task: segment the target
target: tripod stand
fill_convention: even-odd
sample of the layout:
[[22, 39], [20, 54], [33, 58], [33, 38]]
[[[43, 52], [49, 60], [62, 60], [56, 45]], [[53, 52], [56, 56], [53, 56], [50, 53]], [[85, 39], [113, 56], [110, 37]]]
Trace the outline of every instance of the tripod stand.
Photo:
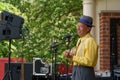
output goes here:
[[10, 63], [11, 51], [11, 44], [12, 40], [10, 38], [9, 41], [9, 45], [8, 58], [8, 70], [5, 74], [2, 80], [6, 80], [7, 75], [8, 76], [8, 80], [12, 80], [11, 70]]

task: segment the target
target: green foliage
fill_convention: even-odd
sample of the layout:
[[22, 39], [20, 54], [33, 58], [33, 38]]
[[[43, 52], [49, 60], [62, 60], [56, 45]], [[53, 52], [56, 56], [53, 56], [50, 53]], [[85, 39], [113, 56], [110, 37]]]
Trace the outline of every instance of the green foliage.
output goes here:
[[73, 33], [74, 35], [71, 39], [70, 43], [69, 48], [72, 48], [76, 43], [77, 38], [78, 38], [76, 30], [77, 21], [80, 16], [82, 13], [82, 0], [44, 0], [15, 0], [17, 1], [11, 0], [3, 0], [3, 2], [6, 2], [11, 4], [18, 8], [22, 14], [26, 15], [27, 18], [25, 18], [26, 21], [23, 30], [24, 36], [23, 38], [19, 40], [15, 40], [14, 44], [16, 48], [17, 49], [13, 52], [18, 56], [19, 56], [22, 54], [30, 61], [32, 61], [32, 58], [35, 57], [39, 57], [43, 59], [44, 60], [51, 61], [51, 60], [53, 53], [53, 52], [50, 47], [51, 46], [51, 42], [53, 39], [57, 41], [58, 42], [57, 44], [64, 42], [64, 43], [57, 46], [57, 50], [56, 54], [57, 58], [57, 61], [65, 61], [64, 57], [63, 56], [63, 51], [66, 49], [65, 40], [62, 40], [62, 38], [65, 34], [69, 33]]

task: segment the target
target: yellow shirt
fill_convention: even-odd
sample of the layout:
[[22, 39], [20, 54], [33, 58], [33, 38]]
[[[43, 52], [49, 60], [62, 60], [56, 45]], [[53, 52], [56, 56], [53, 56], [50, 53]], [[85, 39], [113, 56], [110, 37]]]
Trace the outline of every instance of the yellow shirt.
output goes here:
[[95, 41], [89, 33], [88, 34], [78, 39], [77, 45], [78, 47], [76, 53], [75, 57], [74, 55], [72, 61], [73, 61], [73, 65], [77, 65], [86, 66], [94, 67], [97, 63], [98, 57], [98, 47]]

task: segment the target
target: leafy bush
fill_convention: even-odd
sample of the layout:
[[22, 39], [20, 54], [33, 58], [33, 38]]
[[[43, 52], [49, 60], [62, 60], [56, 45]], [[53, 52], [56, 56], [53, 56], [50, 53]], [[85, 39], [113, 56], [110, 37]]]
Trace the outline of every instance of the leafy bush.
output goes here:
[[12, 51], [14, 52], [17, 57], [21, 56], [21, 53], [28, 61], [32, 61], [33, 57], [39, 57], [46, 61], [51, 61], [54, 53], [51, 49], [51, 44], [52, 40], [54, 40], [58, 43], [56, 44], [63, 43], [56, 47], [57, 49], [56, 55], [57, 59], [57, 61], [66, 61], [66, 60], [63, 56], [63, 51], [66, 49], [65, 40], [62, 39], [64, 35], [69, 33], [73, 33], [74, 35], [71, 39], [70, 43], [69, 48], [72, 48], [76, 43], [78, 36], [76, 32], [76, 27], [77, 21], [80, 16], [82, 13], [82, 0], [48, 0], [50, 1], [44, 0], [38, 0], [36, 1], [32, 0], [28, 1], [24, 0], [20, 0], [14, 1], [6, 0], [4, 1], [14, 5], [15, 7], [19, 9], [22, 14], [26, 15], [26, 22], [23, 30], [24, 36], [25, 37], [19, 40], [15, 40], [15, 42], [13, 43], [16, 49]]

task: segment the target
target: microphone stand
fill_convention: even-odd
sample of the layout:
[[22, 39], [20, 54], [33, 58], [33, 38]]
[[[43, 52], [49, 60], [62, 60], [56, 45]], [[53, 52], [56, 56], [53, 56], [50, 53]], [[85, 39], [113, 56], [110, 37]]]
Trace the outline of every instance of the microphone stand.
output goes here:
[[53, 52], [52, 59], [52, 76], [53, 80], [56, 80], [56, 73], [57, 75], [56, 71], [57, 73], [56, 68], [56, 59], [57, 47], [58, 46], [55, 41], [53, 41], [51, 47]]
[[[66, 49], [69, 49], [70, 37], [66, 37]], [[68, 59], [66, 59], [67, 63], [67, 67], [66, 72], [67, 72], [66, 76], [66, 80], [68, 80]]]

